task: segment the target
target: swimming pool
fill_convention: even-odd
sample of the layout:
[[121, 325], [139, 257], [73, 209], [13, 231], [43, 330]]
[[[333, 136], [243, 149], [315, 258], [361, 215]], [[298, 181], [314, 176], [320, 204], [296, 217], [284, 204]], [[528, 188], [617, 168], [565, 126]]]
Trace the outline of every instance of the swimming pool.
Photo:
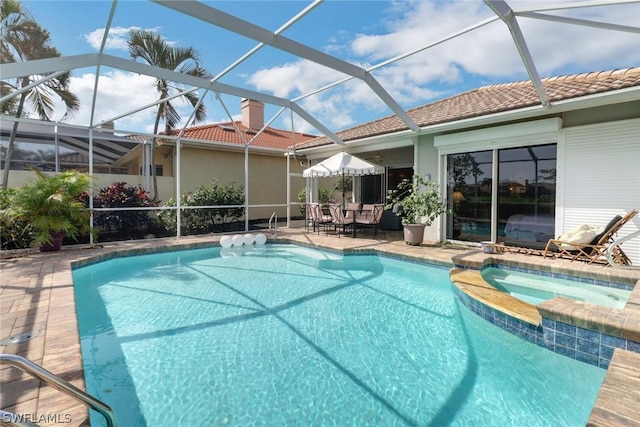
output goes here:
[[621, 309], [625, 307], [632, 290], [621, 289], [599, 285], [587, 282], [535, 274], [514, 270], [495, 267], [487, 267], [481, 270], [481, 274], [486, 281], [496, 288], [508, 293], [517, 298], [535, 305], [547, 300], [560, 296], [579, 301]]
[[[471, 313], [455, 299], [447, 270], [373, 255], [344, 256], [291, 245], [268, 245], [263, 248], [238, 251], [237, 256], [221, 257], [219, 247], [114, 259], [73, 270], [87, 390], [112, 406], [119, 420], [129, 426], [264, 425], [501, 425], [584, 425], [606, 371], [563, 356], [520, 339]], [[92, 425], [104, 425], [101, 416], [92, 413]]]

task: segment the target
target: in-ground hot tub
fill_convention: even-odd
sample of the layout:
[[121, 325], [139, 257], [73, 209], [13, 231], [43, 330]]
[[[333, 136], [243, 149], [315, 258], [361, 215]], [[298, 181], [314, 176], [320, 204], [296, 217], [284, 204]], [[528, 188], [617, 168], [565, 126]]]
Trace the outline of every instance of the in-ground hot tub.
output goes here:
[[571, 278], [567, 276], [559, 277], [516, 270], [500, 267], [493, 266], [484, 268], [481, 272], [483, 279], [496, 288], [528, 303], [536, 305], [542, 302], [559, 296], [588, 303], [622, 309], [625, 305], [631, 293], [631, 286], [601, 282], [589, 279]]

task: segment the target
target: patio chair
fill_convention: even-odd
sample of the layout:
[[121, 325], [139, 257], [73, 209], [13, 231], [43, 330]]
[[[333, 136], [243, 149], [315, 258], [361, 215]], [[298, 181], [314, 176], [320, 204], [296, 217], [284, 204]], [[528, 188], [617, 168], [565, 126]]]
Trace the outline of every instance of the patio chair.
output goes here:
[[359, 213], [356, 217], [356, 220], [362, 221], [369, 218], [372, 215], [373, 211], [374, 204], [363, 204], [361, 209]]
[[374, 233], [374, 239], [377, 234], [377, 229], [380, 223], [384, 209], [384, 204], [374, 204], [372, 205], [364, 205], [360, 215], [356, 219], [356, 226], [365, 227], [373, 227]]
[[[606, 252], [610, 244], [614, 242], [614, 237], [618, 231], [639, 212], [636, 210], [631, 210], [624, 216], [616, 215], [605, 227], [589, 244], [583, 244], [557, 239], [550, 239], [547, 244], [543, 254], [544, 258], [548, 256], [554, 259], [563, 258], [573, 260], [582, 260], [589, 264], [596, 263], [608, 263], [606, 256]], [[619, 265], [631, 265], [631, 260], [618, 245], [612, 253], [614, 262]]]
[[[346, 218], [344, 214], [341, 206], [337, 204], [330, 204], [329, 209], [332, 219], [332, 223], [334, 226], [334, 230], [337, 230], [340, 226], [342, 229], [342, 233], [345, 233], [348, 226], [352, 227], [352, 232], [355, 231], [353, 228], [355, 226], [353, 218]], [[337, 234], [340, 236], [340, 233]]]
[[315, 212], [315, 208], [314, 203], [307, 203], [306, 207], [307, 215], [305, 226], [305, 231], [309, 232], [308, 231], [310, 226], [312, 226], [314, 232], [316, 231]]
[[360, 203], [347, 203], [345, 209], [345, 216], [346, 220], [355, 218], [360, 211], [361, 209]]
[[332, 217], [323, 213], [321, 205], [318, 203], [308, 203], [308, 213], [309, 221], [313, 227], [313, 231], [319, 233], [322, 226], [326, 226], [327, 224], [332, 223]]

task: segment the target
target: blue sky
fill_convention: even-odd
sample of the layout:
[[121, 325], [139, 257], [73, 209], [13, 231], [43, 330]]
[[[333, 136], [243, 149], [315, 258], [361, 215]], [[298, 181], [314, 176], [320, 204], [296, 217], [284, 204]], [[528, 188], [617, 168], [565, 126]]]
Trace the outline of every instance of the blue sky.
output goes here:
[[[354, 64], [367, 68], [406, 52], [426, 45], [494, 15], [483, 2], [474, 0], [422, 1], [324, 1], [282, 34], [287, 37]], [[404, 109], [408, 109], [488, 84], [525, 80], [527, 75], [504, 22], [497, 21], [465, 35], [374, 71], [374, 76]], [[640, 66], [640, 36], [636, 34], [519, 18], [541, 77]], [[129, 28], [154, 29], [170, 42], [199, 50], [202, 63], [214, 76], [258, 43], [151, 2], [122, 0], [117, 4], [106, 53], [127, 58], [126, 35]], [[341, 79], [344, 75], [270, 47], [265, 47], [219, 80], [224, 83], [288, 98], [294, 98]], [[64, 56], [96, 52], [112, 6], [110, 1], [22, 1], [39, 23], [51, 33], [52, 43]], [[365, 83], [355, 80], [300, 101], [300, 105], [331, 130], [337, 131], [392, 114]], [[94, 121], [105, 120], [156, 100], [150, 78], [112, 69], [102, 69]], [[274, 31], [306, 7], [307, 1], [217, 1], [204, 3], [269, 30]], [[640, 23], [640, 2], [602, 7], [574, 8], [546, 13], [639, 27]], [[82, 109], [70, 122], [88, 125], [95, 70], [94, 69], [73, 70], [72, 90], [81, 98]], [[153, 111], [146, 110], [116, 121], [116, 129], [152, 131]], [[228, 117], [223, 106], [209, 93], [205, 98], [209, 122], [227, 121]], [[235, 119], [240, 115], [240, 99], [232, 96], [222, 96], [223, 103]], [[515, 9], [552, 5], [560, 2], [539, 0], [534, 2], [507, 1]], [[289, 111], [271, 124], [280, 128], [291, 128]], [[319, 133], [310, 125], [296, 118], [295, 130]], [[269, 120], [279, 107], [266, 105], [264, 119]], [[182, 109], [185, 119], [190, 111]]]

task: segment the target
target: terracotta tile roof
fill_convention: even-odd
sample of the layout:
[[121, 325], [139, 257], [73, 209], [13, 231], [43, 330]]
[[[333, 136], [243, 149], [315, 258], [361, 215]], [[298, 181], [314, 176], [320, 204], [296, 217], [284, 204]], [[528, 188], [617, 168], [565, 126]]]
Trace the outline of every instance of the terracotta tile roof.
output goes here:
[[[473, 90], [445, 99], [409, 110], [408, 115], [421, 127], [433, 125], [540, 105], [540, 101], [530, 80], [518, 82], [492, 85]], [[543, 86], [551, 103], [563, 100], [636, 86], [640, 86], [640, 67], [626, 69], [570, 75], [542, 79]], [[407, 130], [407, 125], [394, 115], [377, 120], [336, 133], [342, 140], [346, 141]], [[310, 141], [296, 145], [296, 149], [316, 147], [333, 143], [326, 137], [319, 137]]]
[[[232, 122], [212, 124], [191, 127], [187, 129], [184, 134], [184, 138], [209, 141], [234, 145], [242, 146], [257, 134], [258, 130], [249, 128], [243, 125], [241, 121], [237, 121], [234, 126]], [[257, 137], [256, 141], [252, 142], [251, 146], [285, 150], [289, 147], [295, 144], [303, 143], [318, 137], [315, 135], [294, 132], [292, 141], [292, 132], [268, 127]], [[236, 131], [236, 128], [245, 133], [242, 139]], [[180, 131], [174, 130], [170, 134], [177, 135]]]

